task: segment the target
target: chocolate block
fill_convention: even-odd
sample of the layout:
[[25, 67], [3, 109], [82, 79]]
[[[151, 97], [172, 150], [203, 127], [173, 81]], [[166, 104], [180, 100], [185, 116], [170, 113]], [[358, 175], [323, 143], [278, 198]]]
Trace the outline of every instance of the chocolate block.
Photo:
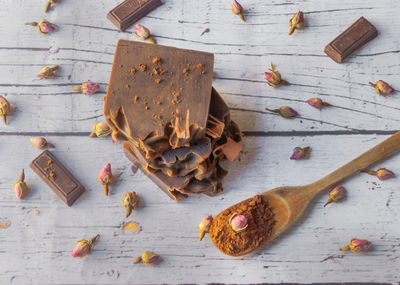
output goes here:
[[69, 170], [65, 168], [59, 160], [50, 152], [47, 149], [31, 162], [30, 166], [53, 190], [68, 206], [71, 206], [86, 190], [84, 186], [71, 174]]
[[208, 115], [212, 86], [214, 55], [209, 53], [130, 41], [124, 40], [119, 40], [117, 47], [107, 94], [105, 101], [104, 113], [107, 119], [124, 132], [124, 136], [137, 140], [144, 140], [150, 135], [155, 136], [164, 136], [165, 127], [168, 123], [175, 122], [177, 118], [183, 123], [187, 123], [194, 131], [190, 133], [204, 138]]
[[325, 47], [325, 53], [335, 61], [341, 63], [353, 52], [357, 49], [362, 46], [376, 37], [378, 33], [375, 27], [367, 20], [363, 17], [361, 17], [353, 24], [341, 34], [337, 37]]
[[107, 14], [107, 18], [116, 26], [122, 31], [125, 31], [129, 27], [152, 11], [158, 7], [162, 4], [161, 0], [126, 0], [113, 9]]

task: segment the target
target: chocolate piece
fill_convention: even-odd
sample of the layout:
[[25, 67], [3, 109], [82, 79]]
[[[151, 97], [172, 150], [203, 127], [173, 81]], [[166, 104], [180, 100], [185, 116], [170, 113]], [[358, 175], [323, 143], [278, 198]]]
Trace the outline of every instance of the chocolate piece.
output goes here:
[[[123, 40], [119, 40], [117, 47], [105, 104], [104, 113], [107, 119], [120, 129], [126, 137], [139, 141], [151, 137], [163, 137], [167, 124], [175, 125], [177, 117], [179, 127], [185, 129], [185, 121], [188, 121], [191, 139], [183, 140], [184, 144], [192, 140], [194, 135], [198, 138], [204, 137], [210, 104], [212, 86], [214, 54], [203, 52]], [[154, 80], [158, 77], [163, 78], [162, 82], [158, 85]], [[179, 135], [187, 136], [186, 132], [178, 133], [174, 130], [179, 140]], [[128, 71], [133, 68], [139, 69], [133, 74]], [[186, 74], [181, 73], [186, 67], [190, 71]], [[152, 71], [154, 67], [160, 75], [155, 75]], [[139, 70], [141, 66], [147, 66], [143, 71]], [[157, 62], [153, 63], [154, 58], [160, 58]], [[127, 89], [124, 85], [129, 84], [131, 88]], [[172, 143], [177, 142], [176, 137]]]
[[46, 150], [33, 160], [30, 165], [33, 170], [49, 185], [68, 206], [71, 206], [86, 190], [84, 186], [71, 174], [69, 170], [64, 167], [61, 163], [50, 151]]
[[375, 27], [367, 20], [363, 17], [361, 17], [353, 24], [325, 47], [325, 53], [335, 61], [341, 63], [354, 51], [376, 37], [378, 33]]
[[116, 26], [122, 31], [124, 31], [129, 27], [152, 11], [158, 7], [162, 4], [161, 0], [126, 0], [120, 4], [113, 9], [107, 14], [107, 18]]

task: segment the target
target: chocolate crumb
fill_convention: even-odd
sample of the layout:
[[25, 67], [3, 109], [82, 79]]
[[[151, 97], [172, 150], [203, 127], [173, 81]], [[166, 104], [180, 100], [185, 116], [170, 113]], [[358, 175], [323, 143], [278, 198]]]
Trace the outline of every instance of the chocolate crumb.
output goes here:
[[51, 159], [47, 161], [48, 166], [49, 165], [52, 164], [52, 160]]
[[153, 68], [153, 74], [158, 75], [159, 73], [159, 71], [155, 68]]
[[146, 105], [145, 110], [149, 110], [149, 107], [147, 106]]
[[156, 81], [155, 82], [158, 84], [159, 84], [164, 80], [159, 78], [154, 80]]
[[159, 72], [162, 76], [163, 75], [167, 73], [167, 71], [163, 69], [160, 69]]
[[139, 64], [139, 69], [143, 72], [147, 70], [147, 66], [144, 64]]
[[131, 85], [127, 84], [124, 86], [128, 89], [131, 87], [129, 86]]
[[137, 102], [139, 99], [139, 97], [137, 96], [134, 97], [134, 102]]
[[189, 69], [188, 68], [184, 68], [182, 72], [183, 74], [188, 75], [189, 71]]
[[159, 65], [162, 64], [162, 61], [160, 57], [155, 57], [154, 59], [153, 57], [152, 63], [155, 64]]
[[119, 68], [122, 68], [124, 66], [121, 64], [119, 64]]
[[204, 71], [202, 71], [201, 74], [206, 74], [206, 72]]
[[136, 69], [135, 68], [131, 68], [130, 70], [129, 68], [129, 73], [134, 74], [136, 73]]
[[200, 62], [197, 66], [198, 69], [200, 69], [204, 67], [205, 66], [201, 63]]

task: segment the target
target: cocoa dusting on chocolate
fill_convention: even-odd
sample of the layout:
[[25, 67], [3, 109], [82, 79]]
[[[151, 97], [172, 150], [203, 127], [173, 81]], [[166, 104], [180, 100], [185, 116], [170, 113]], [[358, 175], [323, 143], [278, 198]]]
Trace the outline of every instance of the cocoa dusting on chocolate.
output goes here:
[[164, 80], [162, 79], [158, 79], [160, 78], [156, 79], [155, 78], [155, 82], [158, 84], [159, 84]]
[[[226, 254], [235, 256], [248, 250], [256, 248], [260, 246], [270, 239], [273, 233], [275, 223], [274, 214], [267, 201], [264, 201], [263, 196], [257, 195], [225, 210], [215, 217], [210, 228], [210, 236], [216, 247]], [[248, 226], [243, 232], [235, 232], [228, 221], [234, 212], [238, 215], [243, 215], [247, 218]]]
[[162, 63], [162, 61], [160, 57], [155, 57], [154, 59], [153, 57], [152, 63], [154, 64], [161, 65]]
[[139, 64], [139, 69], [143, 72], [147, 70], [147, 66], [144, 64]]

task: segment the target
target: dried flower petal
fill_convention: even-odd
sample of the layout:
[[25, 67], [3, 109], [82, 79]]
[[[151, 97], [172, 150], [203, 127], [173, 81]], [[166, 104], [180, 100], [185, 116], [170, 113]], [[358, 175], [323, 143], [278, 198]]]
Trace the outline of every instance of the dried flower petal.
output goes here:
[[352, 239], [349, 244], [349, 245], [340, 249], [342, 251], [346, 251], [350, 250], [354, 253], [357, 253], [362, 252], [367, 250], [371, 247], [372, 243], [367, 240], [356, 239]]
[[141, 258], [144, 264], [151, 266], [158, 262], [160, 259], [160, 255], [157, 254], [149, 251], [144, 251], [142, 254]]
[[131, 214], [132, 210], [133, 210], [139, 206], [140, 199], [139, 195], [135, 192], [134, 191], [132, 192], [127, 192], [121, 196], [121, 203], [126, 209], [126, 217], [127, 217]]
[[45, 8], [45, 13], [46, 13], [58, 3], [62, 1], [60, 0], [47, 0], [47, 2]]
[[38, 149], [51, 148], [55, 148], [53, 144], [49, 143], [45, 138], [41, 137], [32, 137], [31, 139], [30, 137], [30, 142], [31, 142], [33, 146], [37, 147]]
[[133, 34], [138, 38], [144, 41], [147, 40], [152, 44], [156, 44], [155, 40], [152, 37], [149, 29], [140, 24], [136, 24], [135, 27], [135, 31]]
[[318, 98], [311, 98], [307, 100], [307, 103], [311, 106], [318, 109], [322, 109], [323, 107], [332, 106], [332, 105], [323, 101], [322, 99]]
[[232, 7], [232, 12], [237, 15], [239, 15], [242, 21], [246, 22], [246, 21], [243, 15], [244, 10], [240, 3], [235, 0], [233, 0], [232, 6], [231, 9]]
[[88, 240], [79, 240], [75, 248], [71, 254], [72, 257], [84, 257], [89, 254], [91, 253], [91, 251], [100, 235], [98, 233], [96, 236]]
[[98, 175], [98, 179], [100, 182], [100, 183], [104, 185], [104, 192], [107, 197], [109, 194], [109, 189], [108, 185], [111, 184], [112, 180], [112, 176], [111, 165], [110, 163], [107, 163]]
[[24, 170], [22, 170], [18, 181], [14, 183], [14, 189], [17, 199], [21, 200], [25, 198], [29, 195], [30, 191], [29, 187], [27, 185], [24, 181], [25, 177], [24, 172]]
[[26, 25], [37, 26], [39, 32], [40, 32], [43, 34], [48, 34], [54, 32], [56, 28], [56, 25], [53, 24], [44, 19], [38, 22], [34, 22], [26, 23]]
[[274, 88], [276, 88], [280, 86], [281, 85], [287, 85], [288, 83], [284, 80], [282, 79], [281, 75], [276, 69], [273, 63], [271, 61], [270, 66], [271, 64], [270, 72], [264, 72], [266, 81], [267, 79], [267, 84]]
[[11, 222], [9, 221], [4, 222], [6, 223], [0, 223], [0, 228], [8, 228], [11, 224]]
[[305, 17], [303, 12], [302, 11], [298, 11], [289, 21], [290, 29], [288, 34], [291, 35], [294, 31], [296, 29], [302, 28], [304, 25]]
[[4, 97], [0, 95], [0, 116], [1, 116], [4, 123], [7, 124], [7, 115], [9, 115], [10, 111], [10, 104]]
[[202, 240], [205, 234], [205, 233], [209, 233], [209, 230], [213, 220], [213, 217], [211, 215], [207, 215], [207, 216], [203, 218], [203, 220], [199, 223], [198, 228], [198, 229], [200, 232], [200, 241]]
[[88, 136], [91, 137], [95, 137], [93, 136], [101, 137], [105, 137], [111, 134], [112, 132], [112, 130], [108, 124], [108, 123], [103, 122], [99, 122], [92, 126], [94, 131]]
[[233, 230], [238, 233], [244, 231], [248, 226], [248, 221], [247, 217], [243, 215], [239, 215], [236, 213], [235, 213], [230, 217], [229, 222]]
[[89, 82], [83, 82], [81, 86], [77, 86], [73, 88], [73, 90], [81, 92], [86, 95], [90, 95], [94, 94], [99, 91], [100, 91], [100, 85], [94, 82], [87, 81]]
[[296, 147], [293, 151], [293, 153], [290, 158], [292, 160], [299, 160], [304, 159], [309, 157], [309, 154], [311, 150], [311, 147], [307, 147], [303, 148], [299, 147]]
[[44, 79], [48, 79], [52, 78], [58, 73], [59, 67], [60, 66], [56, 65], [51, 67], [46, 67], [42, 68], [40, 72], [39, 72], [37, 76], [40, 80]]
[[336, 186], [336, 187], [332, 189], [329, 193], [329, 198], [325, 204], [324, 203], [324, 207], [329, 204], [333, 202], [337, 202], [342, 200], [345, 198], [346, 194], [346, 189], [342, 186]]
[[271, 109], [265, 108], [265, 110], [272, 112], [277, 113], [283, 117], [286, 118], [291, 118], [295, 117], [299, 115], [295, 110], [290, 107], [286, 106], [283, 106], [278, 109]]
[[375, 83], [375, 84], [371, 82], [368, 83], [375, 88], [376, 93], [382, 96], [388, 95], [389, 94], [393, 94], [395, 91], [389, 84], [384, 81], [380, 80]]
[[140, 227], [139, 223], [132, 221], [127, 223], [126, 222], [123, 226], [124, 231], [126, 229], [131, 231], [135, 233], [138, 232], [140, 232], [141, 227]]
[[360, 171], [374, 176], [377, 176], [379, 180], [385, 180], [394, 177], [395, 175], [393, 172], [385, 168], [380, 168], [376, 171], [370, 170], [364, 170]]

